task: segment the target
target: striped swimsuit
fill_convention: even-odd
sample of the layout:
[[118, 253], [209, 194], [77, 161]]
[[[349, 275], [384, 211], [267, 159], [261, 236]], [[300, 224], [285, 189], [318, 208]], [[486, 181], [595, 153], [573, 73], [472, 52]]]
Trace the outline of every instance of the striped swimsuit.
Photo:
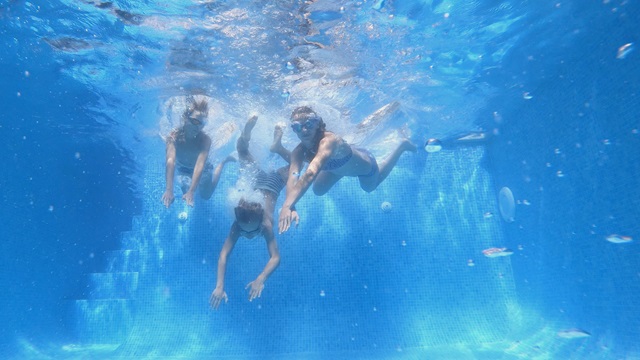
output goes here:
[[264, 190], [272, 192], [277, 196], [279, 195], [280, 191], [284, 188], [286, 184], [278, 172], [272, 171], [268, 173], [264, 171], [259, 171], [256, 177], [255, 182], [254, 188], [257, 189]]

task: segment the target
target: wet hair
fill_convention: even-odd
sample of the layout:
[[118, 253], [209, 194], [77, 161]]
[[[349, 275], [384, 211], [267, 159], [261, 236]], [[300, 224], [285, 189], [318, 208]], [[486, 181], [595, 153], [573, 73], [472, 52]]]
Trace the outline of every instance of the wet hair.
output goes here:
[[253, 222], [262, 222], [264, 210], [261, 204], [256, 202], [251, 202], [241, 199], [237, 206], [234, 208], [235, 216], [237, 221], [246, 223]]
[[205, 95], [191, 95], [186, 97], [186, 101], [185, 116], [191, 115], [194, 111], [198, 111], [202, 113], [206, 116], [208, 113], [208, 101]]
[[293, 110], [291, 117], [291, 121], [295, 121], [307, 118], [317, 118], [319, 121], [319, 129], [324, 132], [326, 129], [326, 125], [323, 120], [311, 107], [307, 106], [300, 106]]
[[317, 117], [318, 116], [312, 108], [308, 106], [300, 106], [296, 108], [292, 111], [291, 118], [292, 121], [297, 120], [301, 117], [303, 116], [307, 117], [309, 115], [315, 116]]

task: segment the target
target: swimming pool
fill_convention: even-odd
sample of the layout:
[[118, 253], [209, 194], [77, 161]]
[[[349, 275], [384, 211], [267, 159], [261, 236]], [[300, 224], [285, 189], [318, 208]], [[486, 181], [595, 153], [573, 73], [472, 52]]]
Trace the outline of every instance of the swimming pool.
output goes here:
[[[636, 338], [640, 325], [636, 295], [639, 291], [637, 206], [640, 147], [638, 99], [636, 4], [614, 1], [586, 5], [580, 2], [469, 2], [437, 1], [331, 2], [169, 1], [159, 4], [68, 0], [40, 4], [13, 0], [0, 4], [3, 120], [0, 124], [6, 169], [2, 171], [2, 283], [7, 291], [0, 313], [0, 350], [5, 358], [364, 359], [640, 359]], [[404, 154], [386, 181], [373, 193], [362, 192], [354, 179], [343, 179], [322, 198], [309, 193], [299, 202], [301, 226], [277, 237], [283, 262], [267, 282], [262, 297], [249, 303], [245, 287], [269, 258], [262, 240], [239, 240], [228, 266], [226, 290], [230, 301], [214, 312], [207, 304], [215, 283], [217, 257], [233, 217], [226, 195], [236, 182], [237, 164], [229, 164], [213, 197], [190, 208], [178, 201], [168, 210], [160, 202], [164, 188], [164, 135], [176, 123], [171, 101], [192, 92], [206, 93], [212, 100], [212, 116], [205, 130], [216, 140], [210, 158], [215, 164], [231, 153], [240, 127], [252, 111], [261, 115], [252, 144], [260, 164], [273, 168], [282, 163], [268, 152], [274, 124], [287, 121], [292, 106], [311, 102], [332, 129], [383, 157], [402, 134], [410, 137], [421, 149], [416, 154]], [[379, 123], [358, 124], [377, 109], [397, 101], [399, 110]], [[442, 140], [443, 150], [428, 153], [422, 147], [430, 137]], [[295, 135], [287, 128], [283, 140], [285, 147], [296, 146]], [[501, 214], [512, 205], [512, 218]], [[502, 191], [510, 188], [514, 204]]]

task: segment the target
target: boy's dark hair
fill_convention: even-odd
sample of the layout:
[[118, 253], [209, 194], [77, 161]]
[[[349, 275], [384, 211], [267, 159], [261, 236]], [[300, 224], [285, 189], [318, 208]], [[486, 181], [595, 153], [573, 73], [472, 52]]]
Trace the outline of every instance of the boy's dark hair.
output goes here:
[[264, 209], [260, 203], [253, 202], [249, 202], [243, 199], [242, 199], [234, 209], [236, 220], [247, 223], [250, 222], [261, 222], [263, 218]]

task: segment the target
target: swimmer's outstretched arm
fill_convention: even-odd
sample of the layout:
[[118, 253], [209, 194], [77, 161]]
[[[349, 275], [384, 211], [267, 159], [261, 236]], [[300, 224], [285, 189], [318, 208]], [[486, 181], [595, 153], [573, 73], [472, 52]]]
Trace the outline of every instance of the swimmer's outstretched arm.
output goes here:
[[226, 292], [224, 290], [224, 286], [227, 260], [233, 249], [239, 237], [239, 234], [236, 223], [234, 222], [220, 252], [217, 269], [217, 281], [216, 286], [210, 297], [209, 301], [211, 307], [217, 310], [223, 300], [227, 303], [228, 299]]
[[270, 259], [263, 270], [254, 281], [250, 282], [244, 289], [249, 289], [249, 301], [250, 301], [261, 296], [262, 291], [264, 288], [264, 283], [276, 269], [280, 262], [280, 255], [272, 227], [263, 229], [263, 234], [265, 238], [268, 251], [270, 255]]
[[287, 179], [284, 204], [280, 211], [279, 220], [279, 232], [280, 234], [288, 230], [292, 221], [292, 214], [295, 208], [295, 202], [302, 196], [296, 188], [299, 174], [302, 170], [304, 153], [303, 152], [302, 145], [298, 145], [291, 153], [289, 171]]
[[337, 140], [333, 138], [329, 139], [325, 138], [320, 141], [317, 153], [303, 174], [298, 179], [298, 175], [301, 170], [304, 155], [304, 151], [302, 145], [298, 145], [291, 153], [291, 159], [290, 170], [286, 188], [286, 197], [280, 212], [279, 223], [279, 233], [286, 232], [290, 227], [293, 220], [300, 220], [293, 217], [292, 211], [295, 210], [295, 205], [308, 189], [311, 185], [326, 162], [332, 155], [337, 145]]

